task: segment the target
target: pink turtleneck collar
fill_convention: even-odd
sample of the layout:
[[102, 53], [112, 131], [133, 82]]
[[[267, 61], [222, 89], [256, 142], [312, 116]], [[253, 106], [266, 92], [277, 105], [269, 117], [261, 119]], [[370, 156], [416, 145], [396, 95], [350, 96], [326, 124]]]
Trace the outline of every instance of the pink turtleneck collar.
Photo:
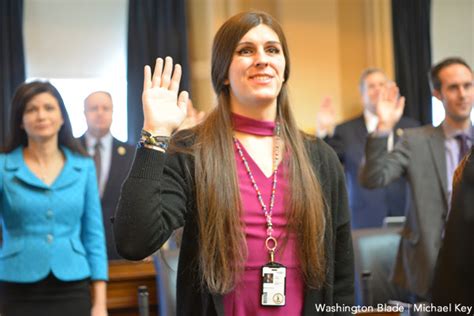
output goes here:
[[235, 113], [231, 113], [232, 118], [233, 128], [236, 131], [254, 135], [263, 136], [273, 136], [276, 124], [274, 121], [263, 121], [254, 119], [240, 115]]

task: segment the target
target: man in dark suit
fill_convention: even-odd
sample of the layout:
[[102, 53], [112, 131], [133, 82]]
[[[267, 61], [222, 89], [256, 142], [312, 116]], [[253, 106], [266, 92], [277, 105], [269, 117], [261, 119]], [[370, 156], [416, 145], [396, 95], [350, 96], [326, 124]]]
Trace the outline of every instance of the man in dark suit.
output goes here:
[[438, 257], [433, 287], [433, 304], [438, 305], [447, 305], [450, 303], [458, 303], [472, 307], [474, 306], [474, 220], [474, 153], [472, 148], [470, 153], [464, 160], [456, 171], [454, 178], [454, 183], [450, 214], [446, 227], [444, 240]]
[[122, 183], [128, 174], [134, 155], [135, 150], [134, 146], [121, 142], [113, 137], [110, 132], [110, 128], [112, 123], [113, 105], [112, 98], [108, 92], [102, 91], [97, 91], [90, 94], [84, 101], [84, 111], [88, 128], [85, 134], [79, 139], [88, 152], [94, 159], [97, 175], [103, 215], [103, 219], [106, 236], [108, 260], [121, 259], [116, 251], [115, 246], [111, 223], [110, 219], [113, 217], [119, 197]]
[[471, 69], [464, 60], [457, 58], [447, 58], [433, 67], [431, 73], [433, 93], [443, 104], [446, 114], [444, 121], [437, 127], [429, 125], [407, 130], [391, 152], [387, 151], [387, 136], [393, 129], [403, 112], [404, 98], [398, 98], [398, 88], [392, 86], [377, 103], [378, 124], [375, 131], [368, 136], [365, 154], [365, 163], [362, 167], [360, 175], [361, 183], [369, 188], [383, 187], [404, 176], [410, 183], [412, 202], [407, 212], [407, 219], [401, 233], [401, 239], [393, 275], [393, 282], [410, 291], [414, 296], [413, 301], [429, 300], [431, 295], [430, 290], [432, 286], [435, 264], [441, 244], [445, 221], [448, 215], [453, 174], [459, 160], [463, 158], [466, 148], [472, 146], [474, 131], [470, 117], [474, 99], [473, 76]]
[[[333, 147], [344, 167], [350, 207], [352, 228], [381, 227], [385, 218], [389, 216], [404, 216], [408, 201], [407, 194], [408, 190], [406, 180], [401, 178], [387, 187], [369, 190], [361, 186], [358, 179], [359, 168], [363, 157], [367, 136], [371, 132], [375, 130], [378, 120], [375, 109], [380, 93], [384, 90], [388, 82], [387, 76], [381, 69], [370, 68], [361, 73], [359, 88], [364, 109], [362, 114], [353, 119], [336, 126], [333, 135], [324, 139]], [[404, 129], [419, 126], [418, 122], [409, 118], [400, 118], [390, 136], [387, 149], [390, 150], [402, 134]]]

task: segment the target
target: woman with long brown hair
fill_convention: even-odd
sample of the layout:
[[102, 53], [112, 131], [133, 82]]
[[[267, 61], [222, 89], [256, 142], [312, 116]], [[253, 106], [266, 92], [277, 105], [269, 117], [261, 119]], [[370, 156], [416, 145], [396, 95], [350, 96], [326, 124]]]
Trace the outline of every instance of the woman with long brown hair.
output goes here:
[[171, 58], [157, 59], [153, 76], [149, 66], [145, 67], [143, 96], [144, 122], [140, 144], [130, 175], [123, 185], [121, 198], [114, 223], [114, 228], [118, 250], [123, 257], [134, 260], [142, 259], [161, 247], [175, 229], [184, 226], [178, 274], [177, 305], [179, 315], [311, 315], [316, 312], [315, 304], [348, 305], [353, 304], [353, 260], [347, 199], [342, 171], [336, 156], [325, 144], [300, 132], [291, 112], [287, 94], [287, 83], [290, 72], [289, 52], [283, 31], [274, 18], [264, 12], [245, 12], [234, 16], [224, 23], [214, 38], [212, 57], [212, 81], [217, 97], [217, 106], [203, 123], [190, 130], [170, 136], [184, 119], [188, 92], [178, 93], [181, 71], [180, 65], [173, 66]]

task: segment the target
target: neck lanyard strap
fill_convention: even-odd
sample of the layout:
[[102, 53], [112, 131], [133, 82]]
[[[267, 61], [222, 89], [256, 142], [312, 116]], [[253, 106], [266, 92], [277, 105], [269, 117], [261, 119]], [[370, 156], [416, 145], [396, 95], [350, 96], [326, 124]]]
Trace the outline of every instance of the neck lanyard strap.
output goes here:
[[256, 193], [266, 220], [266, 229], [267, 237], [265, 241], [265, 245], [269, 253], [270, 258], [270, 262], [274, 262], [274, 254], [277, 247], [277, 241], [275, 237], [273, 237], [273, 232], [272, 215], [275, 199], [277, 183], [278, 165], [280, 147], [279, 146], [280, 139], [279, 138], [280, 131], [280, 127], [279, 123], [276, 123], [275, 129], [273, 149], [274, 153], [273, 170], [274, 168], [273, 176], [272, 191], [270, 200], [270, 204], [268, 208], [267, 207], [263, 200], [262, 195], [251, 171], [248, 163], [244, 155], [240, 145], [236, 137], [234, 135], [234, 143], [248, 174]]

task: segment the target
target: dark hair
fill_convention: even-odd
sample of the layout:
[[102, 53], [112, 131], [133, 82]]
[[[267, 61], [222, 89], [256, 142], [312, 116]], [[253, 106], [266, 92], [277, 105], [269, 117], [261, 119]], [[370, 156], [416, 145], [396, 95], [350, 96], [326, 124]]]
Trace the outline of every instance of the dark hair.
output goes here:
[[361, 73], [359, 81], [359, 91], [362, 92], [364, 91], [364, 87], [366, 78], [370, 75], [374, 73], [381, 73], [385, 76], [386, 76], [385, 72], [382, 69], [378, 68], [371, 67], [366, 69]]
[[[282, 236], [284, 244], [290, 233], [294, 234], [298, 241], [297, 253], [300, 261], [300, 268], [307, 287], [317, 288], [323, 285], [326, 271], [324, 240], [326, 224], [329, 228], [331, 223], [326, 223], [326, 210], [320, 185], [312, 166], [304, 142], [304, 136], [298, 129], [289, 105], [286, 83], [290, 72], [290, 64], [287, 43], [282, 30], [277, 21], [265, 12], [243, 12], [232, 17], [223, 24], [214, 37], [212, 56], [212, 83], [217, 96], [217, 105], [202, 124], [194, 128], [197, 134], [194, 148], [195, 162], [196, 196], [198, 212], [199, 240], [199, 262], [202, 275], [202, 282], [214, 293], [226, 293], [232, 290], [238, 281], [244, 268], [247, 252], [244, 229], [241, 219], [242, 210], [234, 154], [229, 85], [225, 84], [228, 77], [229, 68], [236, 48], [242, 37], [251, 29], [261, 24], [268, 26], [278, 35], [286, 62], [283, 84], [277, 99], [277, 118], [281, 124], [281, 136], [285, 148], [292, 156], [288, 163], [290, 193], [287, 201], [287, 219], [286, 236]], [[222, 171], [226, 172], [226, 176], [222, 176]]]
[[431, 84], [431, 88], [434, 90], [440, 91], [441, 89], [441, 81], [439, 77], [440, 72], [445, 68], [449, 66], [457, 64], [465, 66], [468, 70], [472, 72], [472, 71], [470, 67], [462, 58], [458, 57], [451, 57], [443, 60], [438, 63], [432, 67], [430, 74]]
[[26, 133], [22, 127], [23, 116], [28, 102], [37, 95], [43, 93], [48, 93], [54, 97], [58, 102], [59, 106], [64, 122], [59, 131], [58, 136], [58, 145], [64, 146], [68, 148], [72, 151], [83, 155], [87, 155], [83, 148], [80, 145], [73, 137], [71, 124], [62, 97], [56, 88], [50, 82], [36, 81], [21, 84], [16, 90], [12, 100], [10, 126], [10, 133], [7, 145], [3, 151], [6, 152], [10, 152], [21, 145], [26, 146], [28, 145], [28, 138]]

